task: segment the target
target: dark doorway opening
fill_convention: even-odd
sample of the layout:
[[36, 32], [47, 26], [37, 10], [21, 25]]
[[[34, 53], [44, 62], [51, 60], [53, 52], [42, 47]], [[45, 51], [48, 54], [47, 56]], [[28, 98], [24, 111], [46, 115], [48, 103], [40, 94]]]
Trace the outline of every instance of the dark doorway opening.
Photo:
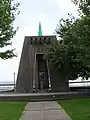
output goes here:
[[48, 74], [47, 63], [45, 59], [44, 58], [44, 54], [38, 54], [36, 55], [37, 65], [38, 79], [38, 89], [43, 91], [48, 90], [49, 86]]

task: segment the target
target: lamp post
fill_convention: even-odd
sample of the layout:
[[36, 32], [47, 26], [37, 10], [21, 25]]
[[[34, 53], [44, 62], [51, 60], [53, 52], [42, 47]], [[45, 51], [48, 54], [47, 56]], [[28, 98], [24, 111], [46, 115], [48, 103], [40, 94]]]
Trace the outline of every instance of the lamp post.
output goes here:
[[15, 89], [15, 71], [14, 73], [14, 91]]

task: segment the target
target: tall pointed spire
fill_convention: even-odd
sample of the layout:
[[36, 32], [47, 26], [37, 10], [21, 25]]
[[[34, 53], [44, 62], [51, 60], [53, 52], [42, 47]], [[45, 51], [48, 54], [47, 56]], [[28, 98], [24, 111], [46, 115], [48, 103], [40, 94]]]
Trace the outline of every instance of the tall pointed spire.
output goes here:
[[39, 25], [38, 36], [42, 36], [42, 32], [41, 23], [39, 21]]

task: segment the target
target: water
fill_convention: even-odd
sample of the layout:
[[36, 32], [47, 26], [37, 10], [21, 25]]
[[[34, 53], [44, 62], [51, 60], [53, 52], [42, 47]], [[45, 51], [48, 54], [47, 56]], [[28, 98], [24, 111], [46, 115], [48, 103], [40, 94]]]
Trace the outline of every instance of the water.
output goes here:
[[10, 91], [14, 89], [14, 86], [0, 86], [0, 92], [3, 91]]
[[[0, 93], [1, 91], [10, 91], [14, 89], [14, 85], [13, 85], [14, 83], [12, 81], [8, 81], [6, 82], [6, 81], [0, 81]], [[12, 84], [12, 85], [5, 85], [5, 84]], [[3, 85], [4, 84], [4, 85]]]

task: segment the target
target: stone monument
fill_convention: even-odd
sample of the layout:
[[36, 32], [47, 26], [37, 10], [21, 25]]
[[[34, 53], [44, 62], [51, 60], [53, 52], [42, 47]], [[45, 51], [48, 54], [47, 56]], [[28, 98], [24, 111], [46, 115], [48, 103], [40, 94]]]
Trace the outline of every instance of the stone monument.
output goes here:
[[49, 47], [57, 42], [57, 40], [56, 36], [52, 35], [53, 36], [43, 36], [42, 33], [41, 25], [39, 22], [39, 27], [38, 36], [27, 36], [25, 37], [22, 51], [20, 63], [18, 71], [16, 86], [16, 92], [21, 93], [42, 92], [49, 92], [47, 91], [55, 92], [68, 91], [68, 85], [66, 85], [65, 81], [61, 81], [63, 80], [59, 77], [60, 75], [60, 73], [58, 72], [54, 72], [57, 71], [50, 70], [48, 60], [47, 61], [44, 57], [46, 54], [46, 48], [45, 44], [49, 44], [47, 46]]

